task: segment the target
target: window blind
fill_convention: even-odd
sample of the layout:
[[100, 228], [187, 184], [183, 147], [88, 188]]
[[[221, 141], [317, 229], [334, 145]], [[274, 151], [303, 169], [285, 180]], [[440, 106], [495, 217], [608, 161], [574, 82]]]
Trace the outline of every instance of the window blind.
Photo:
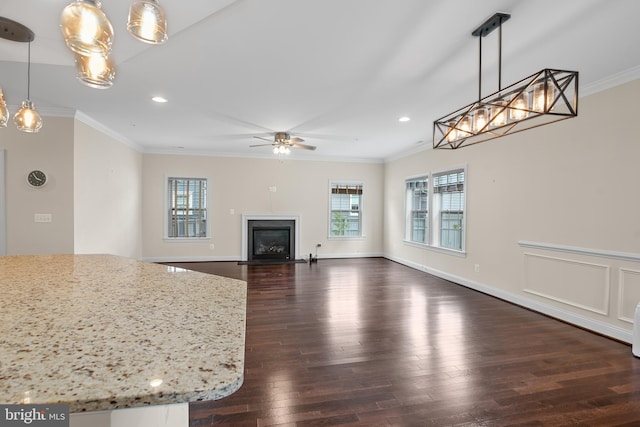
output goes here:
[[196, 178], [177, 178], [173, 177], [168, 179], [168, 198], [169, 202], [168, 223], [168, 237], [190, 238], [191, 237], [206, 237], [207, 233], [206, 221], [207, 217], [206, 195], [207, 187], [207, 183], [206, 179]]

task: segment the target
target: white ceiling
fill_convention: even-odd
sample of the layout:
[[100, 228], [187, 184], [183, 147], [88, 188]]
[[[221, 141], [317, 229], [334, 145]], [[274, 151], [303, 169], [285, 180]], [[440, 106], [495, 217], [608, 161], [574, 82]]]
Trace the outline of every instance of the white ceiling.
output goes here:
[[[316, 151], [295, 150], [293, 158], [380, 160], [432, 146], [432, 121], [476, 100], [478, 92], [478, 39], [470, 33], [498, 10], [513, 15], [503, 26], [502, 82], [503, 87], [547, 67], [579, 71], [581, 94], [621, 76], [640, 76], [640, 24], [640, 0], [190, 0], [160, 0], [169, 20], [169, 41], [155, 47], [137, 41], [125, 31], [130, 0], [103, 0], [103, 9], [115, 28], [113, 55], [117, 65], [116, 85], [107, 90], [90, 89], [76, 81], [73, 56], [66, 48], [59, 29], [60, 12], [71, 0], [1, 0], [0, 15], [30, 27], [36, 35], [32, 45], [31, 98], [46, 120], [47, 115], [71, 115], [77, 112], [80, 118], [147, 152], [257, 156], [273, 156], [269, 147], [248, 148], [261, 141], [251, 138], [285, 130], [318, 147]], [[26, 98], [27, 45], [0, 38], [0, 86], [12, 111]], [[483, 97], [497, 90], [498, 31], [483, 39]], [[156, 104], [150, 100], [155, 94], [168, 98], [169, 104]], [[411, 122], [399, 123], [400, 116], [410, 116]]]

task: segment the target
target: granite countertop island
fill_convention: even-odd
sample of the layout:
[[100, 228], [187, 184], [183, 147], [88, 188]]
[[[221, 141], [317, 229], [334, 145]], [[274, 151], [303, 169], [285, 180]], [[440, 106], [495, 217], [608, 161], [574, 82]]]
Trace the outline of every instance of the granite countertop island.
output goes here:
[[233, 393], [241, 386], [243, 379], [246, 308], [246, 282], [108, 255], [40, 255], [36, 256], [0, 256], [0, 403], [68, 404], [71, 412], [98, 411], [218, 399]]

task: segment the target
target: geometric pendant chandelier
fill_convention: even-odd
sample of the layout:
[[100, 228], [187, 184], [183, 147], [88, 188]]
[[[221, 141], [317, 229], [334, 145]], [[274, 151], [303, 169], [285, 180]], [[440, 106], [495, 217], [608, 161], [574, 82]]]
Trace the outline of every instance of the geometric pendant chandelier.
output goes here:
[[[578, 112], [578, 72], [552, 69], [544, 69], [504, 88], [501, 87], [501, 51], [502, 37], [501, 32], [502, 24], [511, 16], [503, 13], [497, 13], [471, 33], [480, 39], [480, 55], [478, 100], [434, 121], [433, 147], [443, 149], [455, 149], [508, 135], [577, 116]], [[499, 29], [499, 68], [498, 91], [486, 97], [481, 97], [482, 39], [496, 28]]]

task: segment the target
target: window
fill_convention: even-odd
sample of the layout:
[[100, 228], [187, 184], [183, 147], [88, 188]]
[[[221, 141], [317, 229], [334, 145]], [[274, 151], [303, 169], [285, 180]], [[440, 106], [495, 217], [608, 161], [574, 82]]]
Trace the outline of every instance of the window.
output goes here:
[[207, 180], [200, 178], [168, 178], [168, 232], [167, 236], [170, 238], [200, 238], [207, 237]]
[[405, 181], [405, 241], [458, 251], [464, 251], [465, 247], [464, 229], [465, 221], [464, 215], [465, 207], [465, 170], [463, 168], [448, 171], [429, 174], [415, 178], [410, 178]]
[[363, 184], [358, 184], [332, 183], [330, 190], [330, 236], [337, 237], [362, 237], [362, 206]]
[[417, 178], [406, 180], [406, 210], [407, 216], [405, 222], [406, 226], [405, 237], [408, 241], [420, 243], [429, 243], [428, 220], [428, 176], [425, 176]]
[[440, 231], [432, 237], [434, 237], [434, 245], [437, 246], [461, 251], [463, 247], [464, 201], [464, 177], [465, 175], [463, 170], [458, 170], [437, 174], [433, 176], [433, 191], [434, 229]]

